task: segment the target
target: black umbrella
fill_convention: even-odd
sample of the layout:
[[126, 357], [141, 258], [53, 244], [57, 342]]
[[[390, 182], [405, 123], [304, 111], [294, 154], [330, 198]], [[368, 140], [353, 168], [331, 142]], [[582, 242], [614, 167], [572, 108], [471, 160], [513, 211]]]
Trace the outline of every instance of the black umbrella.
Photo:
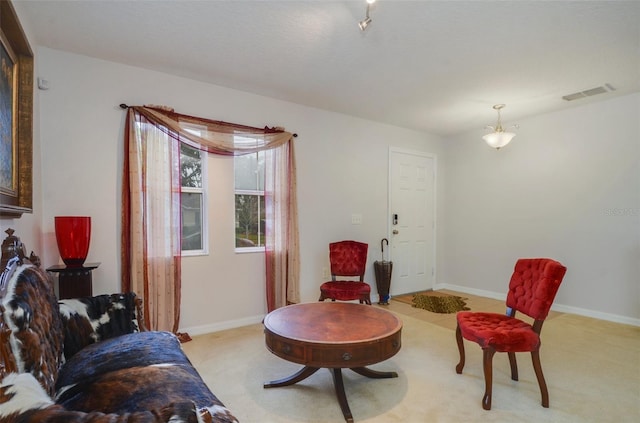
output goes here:
[[384, 260], [384, 242], [389, 243], [387, 238], [383, 238], [381, 241], [382, 261], [374, 261], [374, 268], [377, 288], [379, 295], [379, 300], [378, 304], [387, 305], [390, 298], [389, 292], [392, 272], [393, 262]]

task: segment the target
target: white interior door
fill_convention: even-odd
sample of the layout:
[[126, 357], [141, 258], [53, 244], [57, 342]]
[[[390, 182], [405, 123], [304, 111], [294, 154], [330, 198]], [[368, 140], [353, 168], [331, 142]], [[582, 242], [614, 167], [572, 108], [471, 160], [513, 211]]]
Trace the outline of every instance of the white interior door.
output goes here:
[[392, 296], [434, 288], [435, 272], [435, 157], [425, 153], [391, 149], [390, 154], [389, 200], [391, 258], [393, 265], [392, 279], [390, 290]]

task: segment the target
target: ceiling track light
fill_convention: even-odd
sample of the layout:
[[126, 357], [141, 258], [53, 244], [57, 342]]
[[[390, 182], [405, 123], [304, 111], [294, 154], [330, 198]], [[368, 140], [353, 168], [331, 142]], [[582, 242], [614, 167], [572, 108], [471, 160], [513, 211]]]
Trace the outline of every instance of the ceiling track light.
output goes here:
[[370, 5], [374, 3], [376, 1], [374, 0], [367, 0], [367, 5], [365, 19], [364, 19], [358, 23], [358, 25], [361, 31], [365, 31], [367, 27], [371, 24], [372, 20], [369, 15], [370, 9]]
[[[358, 23], [359, 27], [361, 31], [364, 31], [372, 21], [370, 17], [368, 16], [366, 16], [366, 18]], [[368, 7], [367, 8], [368, 10]]]
[[[504, 104], [497, 104], [493, 106], [493, 109], [497, 111], [498, 115], [497, 123], [495, 127], [491, 126], [486, 126], [494, 131], [493, 132], [485, 135], [482, 137], [488, 145], [498, 150], [506, 145], [514, 138], [516, 134], [512, 132], [506, 132], [502, 126], [501, 119], [501, 115], [500, 110], [507, 106]], [[517, 124], [512, 127], [518, 128]]]

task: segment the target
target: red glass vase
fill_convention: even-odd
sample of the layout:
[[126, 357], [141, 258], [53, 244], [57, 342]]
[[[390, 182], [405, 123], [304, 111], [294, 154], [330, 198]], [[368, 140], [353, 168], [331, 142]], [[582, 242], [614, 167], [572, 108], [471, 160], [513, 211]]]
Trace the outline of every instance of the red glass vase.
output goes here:
[[86, 216], [57, 216], [55, 219], [55, 230], [57, 243], [60, 255], [64, 263], [69, 267], [81, 267], [84, 263], [88, 254], [91, 232], [91, 218]]

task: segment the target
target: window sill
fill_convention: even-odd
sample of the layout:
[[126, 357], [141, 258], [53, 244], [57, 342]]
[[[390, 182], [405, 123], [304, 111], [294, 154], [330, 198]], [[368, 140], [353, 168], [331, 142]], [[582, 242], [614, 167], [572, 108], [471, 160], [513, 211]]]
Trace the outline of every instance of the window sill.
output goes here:
[[190, 251], [182, 251], [181, 254], [182, 257], [190, 257], [205, 256], [209, 255], [208, 251], [204, 250], [192, 250]]
[[247, 247], [243, 248], [235, 248], [235, 253], [239, 254], [254, 253], [264, 253], [265, 249], [264, 247]]

